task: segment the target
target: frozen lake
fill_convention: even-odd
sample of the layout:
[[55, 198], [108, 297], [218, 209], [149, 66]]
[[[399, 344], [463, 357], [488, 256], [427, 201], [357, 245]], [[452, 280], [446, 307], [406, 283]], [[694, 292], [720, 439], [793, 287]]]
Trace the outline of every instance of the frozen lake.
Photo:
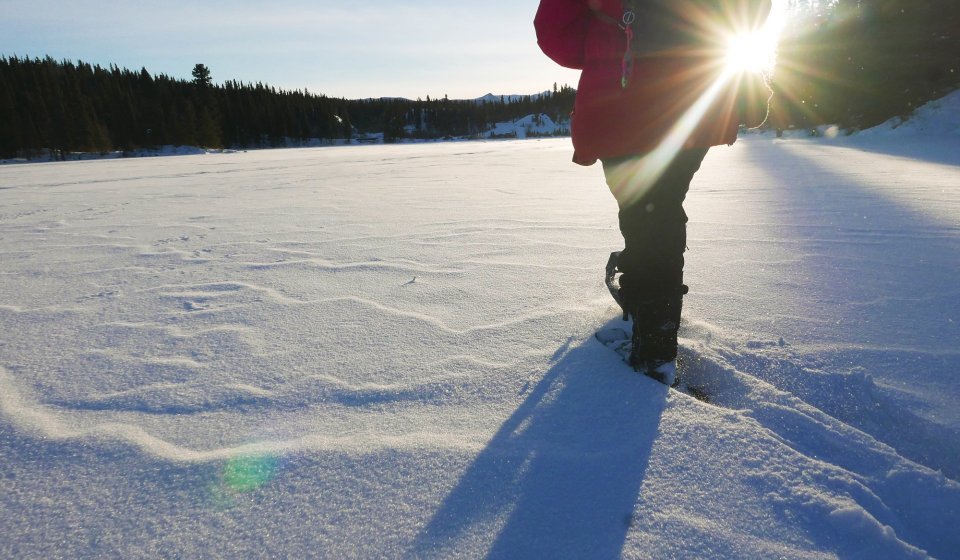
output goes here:
[[876, 138], [829, 142], [752, 137], [711, 151], [688, 196], [689, 232], [681, 373], [710, 390], [708, 405], [635, 374], [592, 337], [599, 327], [622, 324], [601, 278], [607, 254], [622, 247], [613, 199], [599, 169], [573, 166], [568, 140], [349, 147], [0, 167], [0, 556], [21, 558], [314, 556], [347, 557], [957, 558], [960, 542], [960, 286], [960, 140]]

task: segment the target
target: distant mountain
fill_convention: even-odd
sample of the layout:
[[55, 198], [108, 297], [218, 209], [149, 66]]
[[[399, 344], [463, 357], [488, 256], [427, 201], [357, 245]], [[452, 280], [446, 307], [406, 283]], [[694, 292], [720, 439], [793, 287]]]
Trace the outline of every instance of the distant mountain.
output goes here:
[[[547, 90], [542, 92], [533, 94], [517, 94], [501, 95], [489, 93], [477, 98], [472, 99], [449, 99], [452, 101], [473, 101], [479, 104], [485, 103], [516, 102], [526, 98], [534, 100], [551, 95], [551, 91]], [[381, 101], [390, 102], [394, 101], [403, 102], [414, 102], [410, 98], [385, 96], [383, 97], [371, 97], [360, 99], [360, 101]]]
[[540, 97], [550, 95], [550, 90], [530, 95], [519, 95], [515, 94], [507, 95], [497, 95], [490, 93], [487, 94], [474, 100], [478, 103], [497, 103], [501, 101], [501, 99], [506, 102], [513, 102], [518, 101], [526, 97], [530, 97], [532, 99], [539, 99]]

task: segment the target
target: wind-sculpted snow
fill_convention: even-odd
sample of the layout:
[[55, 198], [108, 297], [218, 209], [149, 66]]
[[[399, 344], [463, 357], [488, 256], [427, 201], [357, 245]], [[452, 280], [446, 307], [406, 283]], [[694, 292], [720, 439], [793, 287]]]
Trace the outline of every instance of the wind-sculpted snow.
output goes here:
[[599, 327], [624, 326], [600, 279], [607, 252], [620, 248], [615, 207], [598, 169], [572, 166], [566, 141], [479, 143], [294, 150], [3, 167], [0, 175], [0, 557], [137, 557], [852, 558], [957, 558], [960, 547], [960, 408], [960, 326], [960, 233], [957, 144], [924, 161], [855, 147], [756, 137], [710, 154], [687, 199], [690, 229], [680, 373], [710, 396], [706, 404], [635, 374], [592, 336]]

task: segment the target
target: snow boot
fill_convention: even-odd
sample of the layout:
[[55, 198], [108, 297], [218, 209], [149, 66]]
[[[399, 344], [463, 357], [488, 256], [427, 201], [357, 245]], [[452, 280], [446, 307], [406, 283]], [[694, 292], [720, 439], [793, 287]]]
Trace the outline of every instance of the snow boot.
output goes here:
[[681, 283], [679, 288], [671, 294], [650, 297], [636, 294], [636, 288], [629, 290], [621, 284], [622, 273], [618, 265], [621, 252], [617, 251], [610, 254], [605, 270], [605, 283], [613, 298], [623, 311], [623, 320], [633, 320], [633, 324], [630, 351], [627, 362], [635, 370], [670, 386], [676, 384], [676, 360], [678, 348], [677, 333], [680, 322], [682, 303], [682, 296], [688, 293], [688, 287]]
[[628, 362], [635, 370], [659, 381], [668, 386], [673, 386], [677, 380], [676, 375], [676, 361], [678, 349], [677, 333], [679, 328], [682, 304], [682, 297], [688, 290], [684, 284], [676, 294], [656, 297], [639, 301], [626, 300], [626, 306], [633, 321], [632, 338], [632, 347]]

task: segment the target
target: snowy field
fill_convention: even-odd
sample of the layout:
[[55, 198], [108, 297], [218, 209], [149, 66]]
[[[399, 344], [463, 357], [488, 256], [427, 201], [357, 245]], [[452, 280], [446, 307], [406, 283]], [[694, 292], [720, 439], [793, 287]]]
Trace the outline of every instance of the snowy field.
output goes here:
[[326, 148], [141, 159], [4, 166], [0, 176], [0, 558], [435, 558], [960, 558], [960, 137], [890, 134], [825, 141], [755, 137], [710, 152], [685, 205], [691, 217], [681, 372], [712, 396], [708, 405], [634, 373], [592, 336], [599, 327], [623, 324], [602, 282], [602, 265], [620, 244], [615, 205], [598, 169], [573, 166], [568, 140]]

